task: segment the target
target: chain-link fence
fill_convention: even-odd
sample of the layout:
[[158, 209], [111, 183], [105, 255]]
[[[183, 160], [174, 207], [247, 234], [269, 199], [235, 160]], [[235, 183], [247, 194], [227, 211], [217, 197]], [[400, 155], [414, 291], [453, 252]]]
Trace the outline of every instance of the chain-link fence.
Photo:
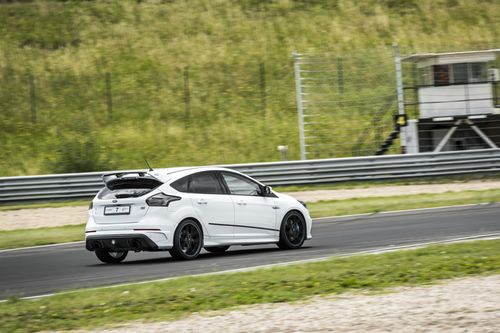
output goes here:
[[157, 165], [188, 165], [266, 160], [280, 160], [277, 146], [286, 144], [293, 153], [298, 150], [292, 58], [284, 56], [281, 61], [255, 59], [251, 61], [228, 63], [214, 62], [208, 65], [193, 64], [160, 67], [152, 64], [125, 69], [123, 65], [88, 68], [80, 72], [65, 68], [48, 69], [43, 66], [44, 58], [20, 68], [18, 61], [14, 67], [6, 61], [0, 61], [0, 147], [4, 157], [0, 169], [6, 170], [11, 165], [25, 163], [22, 156], [30, 155], [42, 164], [36, 168], [60, 172], [99, 170], [121, 167], [122, 161], [141, 167], [145, 156]]
[[299, 119], [303, 128], [303, 157], [310, 159], [315, 158], [374, 155], [392, 129], [393, 117], [397, 109], [394, 59], [391, 48], [387, 47], [351, 54], [334, 55], [305, 53], [295, 55], [295, 67], [298, 102], [300, 109]]
[[26, 122], [37, 124], [65, 125], [77, 113], [85, 113], [98, 122], [103, 123], [130, 119], [143, 120], [154, 114], [187, 127], [199, 121], [202, 125], [225, 114], [235, 114], [242, 118], [264, 118], [267, 112], [285, 107], [295, 110], [293, 94], [293, 75], [289, 63], [279, 64], [255, 61], [250, 63], [229, 65], [223, 64], [214, 64], [210, 66], [184, 66], [172, 69], [149, 68], [126, 72], [115, 72], [112, 68], [104, 70], [94, 70], [89, 73], [76, 74], [70, 71], [44, 71], [28, 69], [22, 70], [12, 70], [6, 67], [0, 77], [0, 101], [2, 124], [8, 122], [13, 125]]

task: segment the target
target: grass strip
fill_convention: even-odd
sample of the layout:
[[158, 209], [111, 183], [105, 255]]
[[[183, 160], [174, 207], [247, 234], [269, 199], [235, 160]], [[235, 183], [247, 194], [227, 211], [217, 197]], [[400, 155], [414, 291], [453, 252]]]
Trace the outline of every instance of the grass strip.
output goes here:
[[496, 181], [500, 180], [500, 173], [495, 173], [491, 174], [479, 174], [457, 175], [434, 177], [422, 177], [402, 179], [384, 180], [352, 181], [350, 181], [326, 184], [304, 185], [277, 186], [272, 188], [279, 192], [292, 192], [303, 191], [326, 190], [354, 189], [375, 187], [392, 186], [422, 185], [437, 184], [452, 184], [450, 183], [462, 184], [472, 182], [481, 182]]
[[153, 321], [176, 319], [194, 312], [223, 309], [241, 305], [296, 301], [315, 295], [335, 294], [359, 290], [376, 291], [391, 287], [433, 283], [441, 280], [483, 274], [500, 274], [500, 240], [491, 240], [432, 246], [420, 249], [373, 255], [366, 255], [331, 259], [321, 262], [270, 268], [241, 273], [229, 273], [220, 275], [185, 277], [167, 281], [100, 289], [86, 290], [35, 300], [20, 300], [13, 298], [0, 305], [0, 332], [33, 332], [41, 330], [54, 330], [84, 328], [94, 329], [103, 325], [123, 323], [134, 320]]
[[85, 236], [84, 232], [85, 228], [84, 224], [79, 225], [68, 225], [56, 227], [47, 227], [28, 229], [23, 229], [0, 231], [0, 249], [6, 249], [42, 245], [70, 242], [83, 240]]
[[[322, 201], [308, 204], [311, 216], [315, 218], [329, 216], [337, 216], [364, 213], [371, 213], [385, 211], [436, 207], [443, 206], [467, 204], [472, 204], [484, 202], [496, 202], [500, 201], [500, 189], [495, 190], [452, 192], [437, 194], [421, 194], [401, 196], [359, 198], [328, 201]], [[0, 249], [5, 249], [30, 246], [52, 244], [84, 240], [84, 225], [69, 225], [58, 227], [47, 227], [32, 229], [21, 229], [5, 231], [0, 231]]]
[[329, 216], [336, 216], [365, 213], [370, 213], [421, 208], [428, 208], [446, 206], [469, 204], [488, 202], [496, 202], [500, 201], [500, 189], [475, 191], [450, 192], [435, 194], [422, 194], [380, 197], [353, 198], [340, 200], [322, 201], [307, 204], [313, 218]]

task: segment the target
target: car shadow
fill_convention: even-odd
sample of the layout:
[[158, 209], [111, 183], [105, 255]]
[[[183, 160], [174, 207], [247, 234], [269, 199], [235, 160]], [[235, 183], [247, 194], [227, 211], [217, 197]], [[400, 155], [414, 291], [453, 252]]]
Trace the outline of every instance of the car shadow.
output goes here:
[[[276, 247], [256, 248], [247, 249], [239, 247], [236, 249], [230, 249], [223, 253], [214, 253], [202, 252], [194, 261], [202, 261], [217, 258], [226, 258], [256, 254], [271, 253], [275, 253], [279, 252], [288, 253], [309, 249], [312, 246], [304, 246], [299, 249], [291, 250], [283, 250]], [[168, 253], [168, 251], [164, 251], [166, 257], [143, 259], [135, 259], [128, 261], [127, 258], [123, 262], [116, 264], [110, 264], [98, 263], [90, 265], [86, 267], [118, 266], [124, 266], [145, 265], [154, 264], [177, 263], [185, 263], [190, 261], [177, 260], [171, 257]]]

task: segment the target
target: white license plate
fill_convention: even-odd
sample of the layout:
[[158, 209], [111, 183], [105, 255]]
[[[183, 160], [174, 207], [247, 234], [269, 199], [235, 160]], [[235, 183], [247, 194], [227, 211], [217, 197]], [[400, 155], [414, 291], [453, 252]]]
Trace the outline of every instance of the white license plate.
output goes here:
[[104, 213], [104, 215], [126, 215], [130, 214], [130, 206], [128, 205], [124, 205], [126, 206], [105, 206]]

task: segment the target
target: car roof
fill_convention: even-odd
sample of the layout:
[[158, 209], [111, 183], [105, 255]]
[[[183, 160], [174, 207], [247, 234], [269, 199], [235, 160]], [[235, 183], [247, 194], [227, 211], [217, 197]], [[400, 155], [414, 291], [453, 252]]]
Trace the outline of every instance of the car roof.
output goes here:
[[240, 173], [234, 170], [220, 167], [175, 167], [171, 168], [154, 169], [153, 171], [149, 171], [148, 173], [163, 182], [170, 182], [191, 174], [199, 172], [208, 171], [226, 171], [236, 173]]

